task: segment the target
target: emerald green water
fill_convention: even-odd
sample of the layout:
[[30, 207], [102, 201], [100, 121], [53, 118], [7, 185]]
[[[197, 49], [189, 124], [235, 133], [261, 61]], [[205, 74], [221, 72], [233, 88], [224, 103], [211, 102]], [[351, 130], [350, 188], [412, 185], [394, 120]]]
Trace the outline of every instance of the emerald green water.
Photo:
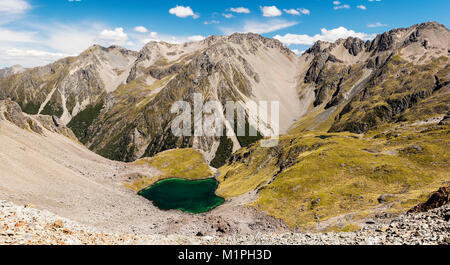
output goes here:
[[214, 179], [196, 180], [188, 180], [176, 178], [162, 180], [139, 192], [140, 195], [152, 201], [160, 210], [171, 210], [175, 209], [194, 214], [207, 212], [224, 203], [224, 199], [216, 195], [215, 192], [218, 186], [218, 182]]

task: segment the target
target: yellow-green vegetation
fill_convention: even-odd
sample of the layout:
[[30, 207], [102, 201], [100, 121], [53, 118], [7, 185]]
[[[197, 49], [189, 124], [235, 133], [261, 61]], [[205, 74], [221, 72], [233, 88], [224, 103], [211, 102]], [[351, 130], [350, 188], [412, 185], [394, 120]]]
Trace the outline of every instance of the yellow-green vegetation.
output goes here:
[[[440, 89], [449, 82], [450, 70], [447, 57], [440, 57], [423, 65], [415, 65], [407, 61], [398, 54], [389, 59], [386, 67], [381, 69], [377, 75], [373, 83], [366, 85], [366, 90], [359, 94], [348, 104], [344, 108], [333, 125], [330, 131], [350, 131], [360, 133], [364, 133], [385, 123], [418, 119], [422, 119], [428, 116], [440, 113], [445, 114], [448, 110], [448, 102], [450, 97], [448, 93], [441, 93]], [[413, 107], [414, 111], [408, 111]], [[429, 99], [435, 97], [434, 101]], [[411, 112], [413, 115], [406, 113]]]
[[139, 191], [151, 185], [160, 180], [170, 178], [179, 178], [193, 180], [206, 179], [204, 178], [212, 177], [214, 174], [204, 159], [201, 153], [193, 149], [174, 149], [176, 150], [171, 150], [160, 153], [151, 158], [144, 158], [134, 162], [135, 165], [143, 165], [153, 167], [157, 169], [161, 172], [161, 175], [152, 177], [142, 176], [137, 180], [132, 183], [126, 183], [125, 185], [129, 188], [135, 191]]
[[232, 163], [224, 166], [219, 169], [221, 175], [219, 178], [220, 183], [217, 193], [224, 197], [229, 198], [241, 195], [245, 193], [259, 188], [266, 184], [277, 172], [276, 162], [270, 152], [275, 152], [275, 150], [264, 148], [247, 147], [240, 150], [232, 156], [235, 158], [249, 159], [250, 155], [251, 155], [252, 160]]
[[152, 84], [148, 84], [143, 78], [139, 78], [132, 81], [126, 84], [121, 85], [114, 93], [119, 100], [117, 108], [129, 109], [129, 102], [136, 102], [136, 108], [132, 108], [134, 111], [139, 112], [146, 106], [155, 95], [155, 91], [159, 88], [164, 87], [173, 75], [169, 75], [160, 80], [155, 80]]
[[332, 232], [336, 233], [343, 232], [353, 232], [361, 230], [361, 228], [360, 226], [356, 224], [351, 223], [343, 226], [334, 225], [326, 229], [324, 232], [328, 233]]
[[[425, 199], [425, 195], [434, 191], [450, 180], [449, 153], [450, 142], [449, 132], [450, 126], [439, 126], [435, 123], [415, 126], [411, 123], [400, 123], [373, 131], [366, 135], [360, 135], [349, 133], [332, 133], [309, 132], [290, 135], [281, 137], [279, 146], [270, 149], [261, 147], [257, 144], [241, 150], [234, 154], [232, 158], [233, 162], [226, 165], [220, 169], [218, 195], [228, 198], [244, 194], [253, 190], [258, 190], [257, 199], [249, 205], [272, 216], [282, 219], [293, 228], [313, 228], [315, 224], [338, 216], [351, 215], [354, 219], [348, 226], [338, 229], [352, 231], [358, 228], [352, 224], [363, 218], [380, 210], [396, 213], [404, 212]], [[385, 198], [380, 204], [379, 197]]]
[[72, 119], [68, 125], [67, 125], [74, 133], [79, 140], [84, 144], [86, 143], [86, 132], [89, 127], [92, 123], [99, 115], [103, 106], [103, 102], [101, 101], [94, 105], [94, 104], [88, 106], [82, 111], [74, 117]]
[[335, 119], [339, 112], [340, 111], [332, 111], [334, 109], [324, 110], [323, 106], [312, 111], [307, 115], [299, 120], [295, 124], [289, 132], [291, 135], [298, 134], [307, 131], [314, 131], [321, 132], [328, 131], [334, 123]]

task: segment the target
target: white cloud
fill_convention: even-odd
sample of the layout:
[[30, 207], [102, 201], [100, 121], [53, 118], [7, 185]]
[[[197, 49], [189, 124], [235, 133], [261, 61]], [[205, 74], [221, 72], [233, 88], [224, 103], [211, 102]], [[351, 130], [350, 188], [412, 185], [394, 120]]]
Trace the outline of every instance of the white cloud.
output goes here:
[[367, 7], [363, 5], [359, 5], [356, 7], [362, 10], [366, 10], [367, 8]]
[[260, 7], [260, 8], [262, 12], [264, 17], [272, 17], [281, 16], [282, 14], [281, 10], [280, 10], [275, 6], [262, 6], [264, 7]]
[[37, 33], [35, 32], [27, 32], [13, 31], [8, 29], [0, 28], [0, 41], [3, 42], [15, 42], [28, 43], [37, 42], [35, 38]]
[[295, 15], [301, 15], [301, 14], [298, 10], [294, 9], [283, 9], [284, 12], [288, 14]]
[[345, 4], [344, 5], [334, 6], [333, 9], [335, 10], [344, 9], [348, 9], [351, 7], [349, 5]]
[[0, 25], [8, 23], [15, 20], [19, 17], [25, 14], [26, 12], [32, 8], [28, 1], [22, 0], [0, 0]]
[[192, 42], [194, 42], [201, 41], [205, 39], [206, 38], [200, 35], [194, 35], [196, 36], [192, 36], [188, 37], [188, 40]]
[[60, 58], [70, 56], [69, 54], [59, 53], [49, 52], [45, 51], [31, 50], [27, 50], [21, 49], [14, 48], [10, 49], [7, 49], [5, 53], [10, 56], [19, 57], [26, 57], [30, 56], [37, 57], [43, 57]]
[[295, 54], [299, 56], [303, 54], [305, 51], [303, 50], [299, 51], [301, 50], [295, 49], [291, 49]]
[[382, 27], [386, 27], [389, 25], [385, 24], [379, 22], [377, 22], [375, 23], [366, 25], [370, 28]]
[[116, 28], [113, 30], [108, 30], [106, 29], [100, 32], [98, 39], [99, 42], [104, 45], [113, 45], [111, 44], [118, 45], [126, 45], [126, 43], [128, 39], [128, 35], [124, 32], [123, 28], [119, 27], [121, 28]]
[[224, 15], [222, 16], [228, 19], [235, 17], [231, 14], [225, 13], [221, 15]]
[[287, 34], [283, 36], [277, 35], [273, 37], [279, 40], [287, 45], [297, 44], [298, 45], [311, 45], [320, 40], [330, 42], [334, 42], [337, 40], [342, 38], [355, 37], [359, 38], [363, 40], [369, 40], [375, 38], [377, 34], [368, 34], [360, 32], [356, 32], [352, 30], [349, 30], [344, 27], [341, 27], [329, 30], [325, 29], [326, 28], [321, 29], [321, 33], [311, 36], [305, 34], [301, 35], [293, 34]]
[[[111, 29], [107, 28], [107, 26], [90, 22], [81, 22], [77, 24], [62, 24], [40, 25], [35, 28], [40, 32], [38, 41], [40, 45], [51, 51], [56, 53], [73, 54], [78, 54], [94, 44], [98, 44], [106, 47], [111, 45], [128, 46], [133, 46], [134, 40], [130, 40], [122, 27]], [[32, 48], [35, 50], [42, 50], [37, 48]]]
[[342, 3], [339, 1], [333, 1], [333, 4], [335, 5], [339, 5]]
[[302, 14], [306, 15], [310, 15], [310, 10], [309, 10], [305, 8], [298, 8], [296, 9], [283, 9], [284, 12], [288, 14], [294, 15], [298, 15], [297, 16]]
[[23, 0], [1, 0], [0, 3], [0, 14], [22, 14], [31, 9], [30, 5], [27, 1]]
[[229, 10], [230, 12], [241, 13], [249, 14], [250, 12], [251, 11], [247, 8], [243, 7], [238, 7], [234, 8], [230, 8]]
[[12, 47], [0, 47], [0, 57], [1, 59], [0, 63], [0, 67], [4, 67], [19, 64], [26, 67], [33, 67], [39, 65], [44, 65], [53, 62], [57, 60], [72, 55], [61, 53], [57, 53], [39, 50], [31, 49], [20, 49]]
[[288, 21], [278, 19], [274, 19], [267, 22], [249, 21], [244, 22], [244, 25], [240, 28], [221, 28], [222, 32], [228, 35], [237, 32], [242, 33], [246, 33], [250, 32], [260, 34], [268, 33], [272, 32], [293, 26], [299, 23], [296, 22]]
[[148, 36], [140, 40], [141, 43], [145, 44], [151, 41], [161, 41], [161, 40], [157, 32], [151, 32]]
[[100, 32], [102, 31], [103, 26], [95, 24], [87, 23], [81, 23], [77, 25], [64, 25], [64, 24], [40, 26], [39, 30], [43, 33], [44, 40], [41, 40], [45, 45], [53, 49], [54, 51], [71, 54], [78, 54], [97, 42], [98, 44], [107, 45], [107, 41], [96, 41]]
[[143, 26], [138, 26], [134, 28], [134, 31], [141, 33], [145, 33], [149, 32], [147, 28]]
[[[100, 24], [90, 21], [78, 21], [77, 23], [69, 24], [41, 23], [27, 24], [29, 31], [20, 31], [10, 28], [4, 26], [0, 26], [0, 65], [5, 66], [16, 64], [20, 64], [29, 67], [44, 65], [66, 56], [71, 55], [77, 55], [94, 44], [98, 44], [106, 47], [114, 44], [138, 50], [143, 46], [139, 40], [148, 34], [133, 34], [132, 38], [126, 34], [122, 28], [110, 28], [106, 25]], [[149, 36], [156, 37], [155, 33], [148, 33]]]
[[159, 42], [161, 41], [173, 44], [179, 44], [189, 42], [195, 42], [200, 41], [205, 39], [205, 37], [200, 35], [188, 36], [179, 36], [165, 35], [161, 35], [156, 32], [151, 32], [146, 38], [140, 39], [140, 43], [142, 44], [146, 44], [153, 41]]
[[199, 18], [199, 15], [194, 13], [194, 11], [188, 6], [186, 7], [177, 5], [176, 7], [170, 9], [169, 12], [171, 14], [181, 18], [186, 18], [190, 16], [194, 18], [194, 19]]
[[305, 15], [310, 15], [310, 10], [309, 10], [305, 8], [298, 8], [297, 10], [301, 13]]

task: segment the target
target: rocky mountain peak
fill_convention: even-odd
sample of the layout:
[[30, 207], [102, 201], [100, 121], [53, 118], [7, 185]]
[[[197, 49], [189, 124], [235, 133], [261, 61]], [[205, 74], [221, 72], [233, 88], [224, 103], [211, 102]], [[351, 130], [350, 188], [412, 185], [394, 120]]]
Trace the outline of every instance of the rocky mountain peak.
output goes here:
[[96, 44], [95, 44], [83, 51], [77, 58], [84, 58], [96, 56], [103, 56], [106, 54], [113, 54], [111, 53], [121, 54], [124, 56], [132, 56], [137, 57], [138, 53], [138, 52], [126, 49], [122, 47], [115, 45], [110, 46], [108, 47], [104, 47], [100, 45]]
[[369, 50], [371, 52], [380, 52], [402, 48], [417, 44], [416, 46], [421, 46], [426, 49], [431, 48], [444, 49], [450, 46], [450, 31], [443, 25], [436, 22], [426, 22], [428, 23], [417, 24], [407, 28], [400, 28], [389, 31], [379, 35], [374, 39]]
[[270, 48], [277, 48], [283, 53], [289, 54], [293, 54], [293, 52], [289, 49], [285, 47], [285, 45], [278, 40], [277, 39], [269, 38], [264, 37], [258, 34], [252, 33], [234, 33], [227, 38], [228, 41], [238, 44], [242, 44], [243, 41], [250, 43], [257, 44], [255, 43], [260, 43], [264, 45], [265, 47]]
[[144, 71], [153, 66], [163, 67], [178, 62], [174, 67], [179, 67], [179, 63], [189, 60], [201, 53], [205, 53], [211, 58], [222, 59], [229, 58], [237, 54], [238, 48], [245, 53], [249, 53], [253, 54], [262, 47], [270, 49], [276, 49], [283, 54], [294, 55], [294, 53], [277, 40], [264, 37], [260, 35], [252, 33], [235, 33], [229, 36], [210, 36], [200, 41], [182, 43], [178, 44], [174, 44], [158, 41], [152, 41], [147, 43], [141, 50], [126, 82], [130, 82], [144, 76]]
[[24, 72], [26, 69], [20, 65], [13, 65], [13, 66], [0, 69], [0, 78], [8, 77], [9, 76], [20, 73]]
[[305, 52], [304, 56], [322, 57], [323, 53], [334, 56], [336, 60], [351, 64], [373, 58], [370, 65], [373, 65], [374, 60], [381, 60], [381, 58], [387, 58], [389, 55], [401, 50], [404, 58], [412, 62], [420, 63], [418, 61], [426, 62], [434, 58], [447, 55], [450, 49], [450, 31], [443, 25], [436, 22], [428, 22], [415, 25], [408, 28], [400, 28], [391, 30], [378, 35], [372, 41], [364, 41], [355, 37], [349, 37], [345, 39], [340, 39], [333, 43], [322, 41], [318, 41]]

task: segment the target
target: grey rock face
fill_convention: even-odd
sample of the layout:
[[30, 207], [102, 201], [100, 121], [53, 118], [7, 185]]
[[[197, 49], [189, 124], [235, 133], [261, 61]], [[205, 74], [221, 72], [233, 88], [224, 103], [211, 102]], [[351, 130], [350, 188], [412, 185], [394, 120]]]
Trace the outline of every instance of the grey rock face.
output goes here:
[[0, 70], [0, 78], [5, 78], [15, 74], [18, 74], [24, 72], [26, 69], [20, 65], [14, 65], [14, 66], [1, 69]]
[[71, 57], [59, 60], [46, 66], [33, 68], [22, 72], [14, 76], [8, 76], [0, 80], [0, 99], [10, 98], [18, 103], [26, 113], [34, 114], [56, 115], [66, 124], [76, 115], [83, 110], [87, 105], [95, 103], [101, 96], [111, 90], [113, 90], [123, 81], [125, 81], [129, 66], [137, 58], [137, 53], [114, 46], [108, 48], [104, 48], [95, 44], [77, 57]]
[[344, 47], [348, 50], [350, 54], [356, 56], [365, 49], [365, 42], [357, 38], [348, 38], [344, 43]]
[[0, 100], [0, 121], [5, 120], [11, 123], [20, 128], [30, 130], [38, 134], [45, 135], [44, 128], [49, 131], [61, 134], [66, 136], [72, 139], [76, 139], [76, 138], [72, 131], [63, 124], [58, 118], [54, 116], [38, 115], [31, 116], [23, 113], [20, 107], [16, 102], [7, 99], [5, 100]]

